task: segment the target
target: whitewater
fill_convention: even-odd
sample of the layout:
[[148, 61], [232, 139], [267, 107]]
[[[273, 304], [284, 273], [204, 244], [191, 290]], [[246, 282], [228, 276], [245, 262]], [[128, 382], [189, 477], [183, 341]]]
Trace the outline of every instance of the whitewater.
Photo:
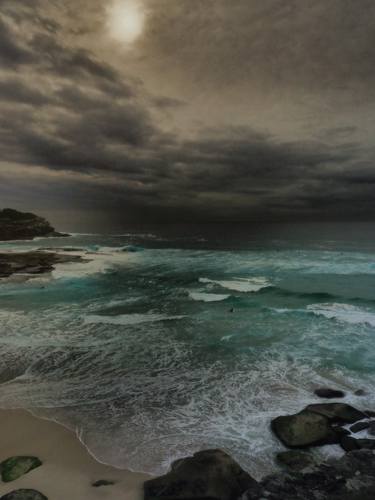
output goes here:
[[[203, 448], [221, 447], [229, 452], [256, 478], [274, 470], [274, 453], [282, 448], [269, 429], [270, 418], [286, 413], [292, 413], [317, 400], [312, 391], [321, 385], [344, 390], [347, 394], [345, 401], [363, 409], [374, 407], [375, 355], [375, 245], [373, 225], [362, 227], [362, 238], [345, 229], [307, 231], [303, 227], [258, 233], [243, 226], [231, 237], [222, 237], [216, 228], [202, 228], [192, 231], [153, 227], [138, 231], [129, 229], [117, 235], [73, 234], [68, 238], [6, 243], [0, 244], [0, 251], [20, 251], [30, 249], [47, 248], [82, 256], [90, 262], [57, 265], [51, 274], [20, 280], [0, 280], [0, 408], [28, 408], [38, 415], [56, 420], [73, 429], [98, 460], [122, 468], [158, 474], [166, 470], [171, 461]], [[360, 388], [366, 395], [355, 395]]]

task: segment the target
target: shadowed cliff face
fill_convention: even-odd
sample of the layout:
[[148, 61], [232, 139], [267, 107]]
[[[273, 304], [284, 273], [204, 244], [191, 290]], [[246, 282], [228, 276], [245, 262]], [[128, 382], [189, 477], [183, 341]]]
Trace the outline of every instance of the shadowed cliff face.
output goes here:
[[36, 237], [49, 236], [63, 236], [54, 229], [47, 220], [31, 213], [26, 213], [7, 208], [0, 211], [0, 241], [27, 239], [32, 239]]

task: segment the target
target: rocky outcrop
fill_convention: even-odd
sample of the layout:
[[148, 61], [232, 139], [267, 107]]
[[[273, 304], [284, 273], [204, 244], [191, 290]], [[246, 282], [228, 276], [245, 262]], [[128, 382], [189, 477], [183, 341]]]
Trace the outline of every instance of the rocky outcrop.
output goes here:
[[355, 438], [351, 436], [344, 436], [340, 442], [342, 448], [346, 451], [350, 451], [362, 449], [366, 449], [375, 450], [375, 440], [373, 439], [367, 439]]
[[68, 236], [64, 234], [56, 232], [47, 220], [34, 214], [21, 212], [8, 208], [0, 210], [0, 241], [32, 239], [36, 237], [46, 237], [53, 236], [53, 237]]
[[206, 450], [197, 453], [190, 457], [179, 460], [172, 464], [170, 473], [144, 483], [144, 500], [176, 500], [180, 499], [199, 500], [205, 499], [216, 500], [237, 500], [244, 491], [257, 485], [256, 481], [239, 466], [231, 457], [221, 450]]
[[350, 427], [350, 431], [353, 433], [357, 433], [367, 429], [370, 427], [370, 422], [368, 421], [361, 421], [354, 424]]
[[303, 472], [280, 473], [266, 477], [259, 483], [253, 484], [241, 498], [241, 500], [258, 500], [262, 499], [275, 500], [373, 500], [375, 496], [375, 455], [373, 451], [354, 451], [339, 459], [330, 461], [313, 467]]
[[46, 496], [35, 490], [29, 489], [18, 489], [20, 490], [15, 490], [1, 497], [0, 500], [48, 500]]
[[314, 391], [314, 392], [318, 397], [328, 399], [333, 399], [346, 397], [344, 391], [327, 388], [319, 388]]
[[327, 417], [306, 409], [297, 414], [277, 417], [271, 423], [272, 430], [284, 445], [291, 448], [301, 448], [311, 446], [318, 446], [326, 444], [333, 444], [339, 442], [339, 435], [332, 427]]
[[64, 255], [56, 253], [39, 251], [33, 251], [35, 252], [0, 253], [0, 278], [5, 278], [15, 274], [27, 274], [36, 275], [52, 271], [55, 264], [73, 262], [87, 262], [87, 260], [82, 259], [82, 257], [74, 255]]
[[[277, 417], [271, 421], [271, 429], [284, 445], [290, 448], [300, 448], [330, 444], [340, 443], [350, 432], [341, 425], [350, 424], [369, 418], [367, 414], [349, 405], [342, 403], [325, 403], [323, 404], [312, 404], [308, 406], [300, 412], [296, 414]], [[354, 449], [351, 444], [344, 440], [345, 445], [343, 447], [345, 450], [349, 446]]]
[[[197, 453], [192, 457], [179, 460], [172, 465], [172, 470], [164, 476], [146, 482], [144, 488], [144, 500], [265, 500], [373, 500], [375, 496], [375, 451], [363, 450], [350, 452], [339, 459], [332, 459], [323, 463], [316, 463], [315, 459], [307, 454], [299, 451], [286, 452], [284, 464], [288, 466], [288, 471], [270, 475], [258, 482], [241, 469], [227, 454], [219, 450], [208, 450]], [[296, 463], [302, 460], [304, 466], [295, 468]]]
[[29, 456], [15, 456], [7, 459], [0, 464], [1, 477], [4, 482], [10, 482], [15, 480], [34, 469], [42, 465], [42, 463], [37, 457]]
[[320, 404], [312, 404], [307, 406], [306, 410], [319, 414], [328, 418], [330, 422], [335, 423], [347, 424], [348, 423], [354, 423], [360, 420], [367, 418], [366, 414], [347, 404], [343, 403], [324, 403]]
[[282, 452], [278, 453], [276, 457], [278, 462], [284, 467], [288, 470], [296, 471], [300, 471], [309, 467], [316, 465], [316, 459], [311, 454], [297, 450], [289, 450]]

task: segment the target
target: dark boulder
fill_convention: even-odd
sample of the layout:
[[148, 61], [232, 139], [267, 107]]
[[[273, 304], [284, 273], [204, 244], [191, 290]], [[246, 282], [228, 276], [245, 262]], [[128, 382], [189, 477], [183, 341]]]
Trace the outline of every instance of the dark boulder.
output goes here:
[[359, 449], [364, 449], [375, 450], [375, 440], [373, 439], [356, 439], [358, 446]]
[[288, 450], [277, 454], [277, 460], [281, 465], [285, 466], [288, 470], [299, 471], [307, 468], [316, 465], [316, 459], [311, 454], [297, 450]]
[[18, 489], [20, 490], [15, 490], [1, 497], [0, 500], [48, 500], [46, 496], [35, 490], [29, 489]]
[[336, 390], [328, 388], [319, 388], [314, 391], [314, 392], [318, 397], [323, 398], [331, 399], [336, 398], [341, 398], [345, 397], [345, 393], [344, 392], [340, 390]]
[[340, 440], [340, 444], [343, 449], [347, 452], [348, 452], [360, 449], [359, 448], [358, 443], [358, 440], [350, 436], [345, 436]]
[[343, 403], [319, 403], [317, 404], [312, 404], [307, 406], [306, 410], [310, 411], [328, 418], [330, 422], [343, 423], [353, 423], [367, 418], [366, 414], [347, 404]]
[[375, 450], [375, 440], [373, 439], [359, 439], [348, 436], [347, 437], [343, 437], [341, 441], [340, 440], [340, 444], [345, 451], [352, 451], [357, 449]]
[[42, 463], [37, 457], [29, 456], [15, 456], [7, 459], [0, 464], [1, 477], [4, 482], [10, 482], [15, 480], [34, 469], [42, 465]]
[[373, 500], [375, 496], [375, 455], [372, 451], [364, 450], [350, 452], [340, 459], [326, 462], [304, 472], [294, 472], [277, 474], [267, 477], [250, 489], [242, 496], [241, 500], [258, 500], [262, 499], [273, 500]]
[[339, 436], [332, 427], [328, 418], [315, 412], [306, 409], [297, 414], [277, 417], [271, 423], [271, 427], [276, 436], [280, 439], [285, 446], [292, 448], [301, 448], [311, 446], [317, 446], [327, 444], [339, 443]]
[[368, 431], [370, 435], [375, 435], [375, 421], [371, 421], [369, 426]]
[[257, 485], [256, 481], [247, 473], [227, 454], [220, 450], [207, 450], [196, 453], [191, 457], [178, 460], [172, 466], [170, 472], [163, 476], [144, 482], [144, 500], [151, 500], [162, 499], [167, 500], [187, 499], [192, 500], [204, 499], [217, 500], [237, 500], [244, 491]]
[[338, 424], [333, 423], [332, 425], [332, 429], [341, 437], [339, 438], [346, 436], [350, 436], [351, 434], [351, 432], [347, 429]]
[[350, 431], [354, 433], [355, 433], [368, 429], [370, 426], [370, 422], [368, 421], [362, 421], [354, 424], [350, 427]]

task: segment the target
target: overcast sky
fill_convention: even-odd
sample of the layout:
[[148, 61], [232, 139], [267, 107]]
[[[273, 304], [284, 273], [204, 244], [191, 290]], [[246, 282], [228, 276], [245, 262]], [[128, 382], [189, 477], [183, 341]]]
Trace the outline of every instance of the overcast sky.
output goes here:
[[0, 0], [0, 205], [41, 213], [65, 229], [96, 223], [144, 221], [237, 220], [363, 220], [375, 218], [375, 146], [375, 1], [368, 0]]

